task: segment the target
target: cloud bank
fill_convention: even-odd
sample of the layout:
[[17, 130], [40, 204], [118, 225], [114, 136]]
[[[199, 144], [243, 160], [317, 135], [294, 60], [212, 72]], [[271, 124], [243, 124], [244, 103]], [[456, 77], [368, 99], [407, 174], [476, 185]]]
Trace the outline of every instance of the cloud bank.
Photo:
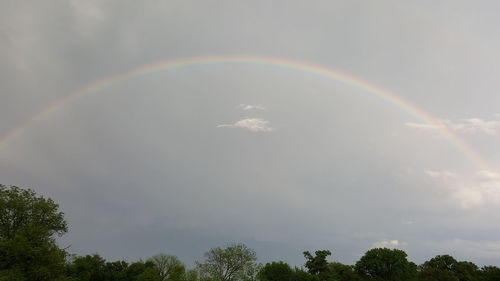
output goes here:
[[[442, 119], [438, 120], [437, 124], [433, 124], [410, 122], [405, 123], [406, 126], [417, 129], [427, 131], [432, 130], [443, 129], [447, 129], [457, 133], [464, 134], [471, 134], [473, 135], [482, 134], [494, 136], [498, 136], [500, 132], [500, 120], [484, 120], [480, 118], [470, 118], [466, 119], [462, 119], [455, 121]], [[498, 117], [497, 115], [494, 116]]]
[[488, 170], [479, 171], [471, 175], [454, 173], [449, 171], [428, 171], [424, 171], [435, 183], [451, 192], [451, 197], [461, 208], [468, 209], [490, 205], [500, 204], [500, 173], [493, 172]]
[[237, 108], [245, 111], [250, 110], [265, 110], [266, 108], [264, 106], [260, 105], [255, 105], [243, 104], [239, 104], [237, 107]]

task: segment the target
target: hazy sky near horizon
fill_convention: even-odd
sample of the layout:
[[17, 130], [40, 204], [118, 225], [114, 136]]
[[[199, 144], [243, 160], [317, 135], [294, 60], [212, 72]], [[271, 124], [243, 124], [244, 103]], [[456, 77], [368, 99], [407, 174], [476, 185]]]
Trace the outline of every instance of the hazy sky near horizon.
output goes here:
[[[410, 259], [419, 263], [442, 253], [481, 264], [500, 264], [500, 107], [499, 82], [500, 72], [499, 1], [140, 1], [0, 1], [0, 183], [28, 187], [59, 202], [71, 229], [60, 241], [71, 252], [81, 254], [98, 253], [107, 258], [134, 260], [162, 252], [177, 255], [188, 264], [201, 259], [206, 249], [241, 241], [256, 250], [260, 261], [283, 260], [296, 265], [303, 265], [303, 250], [330, 249], [334, 253], [330, 259], [352, 264], [370, 247], [396, 247], [406, 251]], [[344, 73], [390, 92], [437, 120], [432, 124], [416, 117], [412, 112], [359, 87], [302, 70], [266, 64], [236, 63], [198, 64], [131, 77], [65, 103], [64, 98], [99, 80], [155, 62], [212, 55], [251, 55], [306, 62]], [[454, 139], [441, 133], [448, 130], [486, 164], [478, 165]], [[26, 122], [59, 102], [59, 107], [26, 126]], [[14, 138], [4, 138], [20, 131]]]

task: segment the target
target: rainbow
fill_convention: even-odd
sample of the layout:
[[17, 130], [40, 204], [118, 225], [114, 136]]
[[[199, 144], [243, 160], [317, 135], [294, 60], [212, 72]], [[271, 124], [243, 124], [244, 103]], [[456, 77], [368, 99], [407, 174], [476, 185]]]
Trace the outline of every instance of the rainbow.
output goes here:
[[351, 75], [346, 74], [330, 68], [302, 61], [273, 57], [249, 55], [211, 55], [209, 56], [198, 56], [181, 58], [170, 60], [166, 60], [146, 65], [136, 68], [92, 82], [75, 92], [55, 101], [40, 112], [17, 127], [0, 136], [0, 150], [4, 148], [11, 142], [37, 123], [44, 119], [52, 113], [72, 102], [88, 95], [99, 92], [101, 89], [131, 78], [144, 75], [163, 70], [167, 70], [196, 65], [225, 64], [249, 64], [271, 66], [291, 69], [321, 76], [351, 85], [372, 94], [401, 109], [412, 115], [419, 120], [439, 129], [440, 133], [483, 170], [488, 170], [486, 163], [481, 157], [460, 138], [428, 113], [407, 101], [386, 90], [364, 81]]

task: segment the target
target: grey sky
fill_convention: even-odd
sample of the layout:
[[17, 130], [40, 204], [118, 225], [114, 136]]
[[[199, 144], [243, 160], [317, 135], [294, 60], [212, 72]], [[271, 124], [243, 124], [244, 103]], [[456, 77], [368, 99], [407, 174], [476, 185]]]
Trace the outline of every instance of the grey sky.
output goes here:
[[[303, 250], [332, 249], [333, 259], [352, 264], [371, 246], [389, 246], [404, 249], [416, 263], [446, 253], [481, 264], [500, 264], [499, 216], [500, 190], [500, 117], [498, 88], [500, 40], [498, 36], [500, 4], [496, 1], [312, 1], [0, 1], [0, 135], [6, 134], [53, 103], [100, 79], [154, 62], [202, 55], [251, 54], [305, 61], [344, 72], [388, 90], [439, 119], [439, 126], [429, 125], [408, 112], [364, 90], [303, 71], [263, 65], [241, 64], [197, 65], [131, 78], [64, 105], [0, 148], [0, 183], [29, 187], [58, 201], [66, 214], [71, 230], [60, 242], [79, 255], [97, 252], [108, 258], [133, 260], [164, 252], [176, 255], [190, 265], [209, 248], [240, 241], [255, 249], [261, 261], [284, 260], [300, 266]], [[444, 127], [460, 137], [489, 164], [480, 168], [439, 132]]]

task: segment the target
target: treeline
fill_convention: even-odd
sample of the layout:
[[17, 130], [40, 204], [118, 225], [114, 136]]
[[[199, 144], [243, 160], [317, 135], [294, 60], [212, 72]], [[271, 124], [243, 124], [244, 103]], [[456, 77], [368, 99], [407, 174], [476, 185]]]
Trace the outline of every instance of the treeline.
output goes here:
[[98, 255], [90, 255], [82, 257], [75, 257], [66, 266], [65, 272], [67, 280], [90, 281], [192, 281], [363, 281], [367, 280], [386, 281], [485, 281], [500, 281], [500, 268], [493, 266], [485, 266], [480, 269], [472, 262], [458, 261], [449, 255], [439, 255], [418, 266], [414, 263], [407, 260], [405, 252], [397, 249], [379, 248], [369, 250], [355, 265], [347, 265], [337, 262], [328, 262], [327, 257], [332, 253], [327, 250], [316, 251], [314, 255], [304, 251], [305, 263], [303, 267], [293, 267], [282, 261], [271, 262], [264, 265], [256, 262], [254, 251], [241, 244], [235, 244], [222, 248], [214, 248], [206, 253], [204, 263], [197, 262], [194, 269], [186, 269], [185, 265], [175, 256], [163, 254], [159, 254], [145, 261], [140, 261], [129, 264], [124, 261], [107, 262]]
[[337, 262], [329, 262], [328, 258], [332, 253], [328, 250], [320, 250], [313, 253], [304, 252], [305, 264], [300, 267], [293, 267], [281, 260], [264, 264], [258, 263], [255, 251], [242, 244], [233, 244], [222, 247], [213, 248], [206, 252], [203, 259], [190, 269], [174, 255], [158, 254], [148, 259], [133, 262], [121, 261], [107, 261], [97, 254], [82, 256], [71, 255], [57, 245], [55, 238], [67, 232], [67, 226], [63, 213], [58, 210], [59, 206], [51, 200], [37, 195], [34, 191], [13, 186], [0, 185], [0, 281], [363, 281], [367, 280], [374, 281], [500, 281], [500, 268], [496, 266], [485, 266], [480, 268], [472, 262], [457, 260], [449, 255], [439, 255], [419, 265], [408, 260], [405, 252], [399, 249], [377, 248], [369, 250], [353, 265], [348, 265]]

